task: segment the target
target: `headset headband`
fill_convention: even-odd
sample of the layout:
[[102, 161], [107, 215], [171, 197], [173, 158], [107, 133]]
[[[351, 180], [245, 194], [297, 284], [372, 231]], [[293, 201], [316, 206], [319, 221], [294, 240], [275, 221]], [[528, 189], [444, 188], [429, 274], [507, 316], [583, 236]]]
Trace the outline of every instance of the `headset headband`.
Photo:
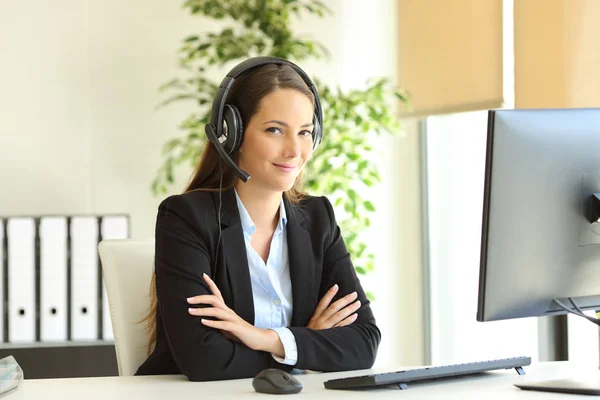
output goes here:
[[248, 71], [262, 66], [268, 64], [287, 65], [293, 68], [301, 77], [307, 85], [313, 94], [315, 103], [315, 112], [320, 127], [322, 127], [322, 111], [318, 93], [315, 86], [307, 74], [297, 65], [285, 59], [277, 57], [266, 57], [256, 57], [243, 61], [232, 69], [221, 82], [218, 89], [213, 102], [210, 119], [210, 123], [215, 126], [218, 133], [222, 132], [223, 124], [223, 114], [226, 101], [227, 95], [234, 81]]

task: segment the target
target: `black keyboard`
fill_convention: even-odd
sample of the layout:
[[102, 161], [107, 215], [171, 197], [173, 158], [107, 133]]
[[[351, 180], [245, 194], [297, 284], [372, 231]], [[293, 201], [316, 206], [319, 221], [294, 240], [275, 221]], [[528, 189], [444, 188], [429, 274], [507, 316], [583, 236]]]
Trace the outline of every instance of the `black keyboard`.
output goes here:
[[531, 364], [531, 357], [515, 357], [510, 358], [450, 365], [434, 366], [408, 370], [335, 379], [324, 382], [325, 389], [347, 389], [373, 387], [387, 385], [397, 385], [402, 389], [408, 388], [407, 383], [412, 382], [453, 377], [478, 373], [494, 370], [515, 368], [519, 375], [525, 374], [523, 367]]

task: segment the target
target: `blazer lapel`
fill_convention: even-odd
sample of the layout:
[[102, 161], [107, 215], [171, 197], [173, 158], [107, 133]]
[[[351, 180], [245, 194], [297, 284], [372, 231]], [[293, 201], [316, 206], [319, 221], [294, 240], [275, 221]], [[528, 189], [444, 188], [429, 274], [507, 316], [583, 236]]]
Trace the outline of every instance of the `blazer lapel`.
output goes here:
[[[222, 192], [221, 229], [222, 227], [220, 248], [223, 253], [230, 283], [232, 300], [237, 314], [253, 326], [255, 318], [254, 304], [245, 243], [234, 191], [231, 189]], [[214, 200], [218, 211], [218, 193], [215, 193]]]
[[293, 307], [292, 326], [305, 326], [310, 319], [317, 303], [317, 291], [314, 290], [315, 274], [314, 254], [310, 237], [304, 226], [304, 218], [296, 207], [291, 205], [284, 197], [287, 219], [287, 226], [286, 228], [288, 247], [290, 275], [292, 286]]

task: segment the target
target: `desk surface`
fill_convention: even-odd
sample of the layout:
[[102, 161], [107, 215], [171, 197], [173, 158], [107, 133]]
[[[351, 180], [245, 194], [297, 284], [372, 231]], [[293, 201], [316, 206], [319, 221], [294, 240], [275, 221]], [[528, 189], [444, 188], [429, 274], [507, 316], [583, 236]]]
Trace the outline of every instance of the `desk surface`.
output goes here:
[[[292, 398], [365, 398], [365, 396], [381, 398], [406, 399], [442, 398], [448, 399], [550, 399], [580, 398], [580, 396], [519, 390], [513, 384], [520, 382], [573, 377], [577, 377], [579, 372], [598, 378], [600, 374], [597, 370], [583, 367], [567, 362], [553, 362], [551, 363], [537, 363], [525, 368], [527, 374], [521, 377], [513, 370], [487, 372], [479, 375], [432, 382], [410, 384], [408, 390], [401, 391], [396, 387], [387, 387], [367, 390], [328, 390], [324, 388], [323, 382], [330, 379], [376, 372], [385, 372], [407, 368], [392, 368], [333, 373], [310, 373], [296, 376], [304, 386], [303, 390]], [[112, 377], [25, 380], [16, 391], [7, 396], [7, 400], [35, 399], [88, 400], [103, 399], [178, 399], [237, 398], [241, 397], [256, 398], [263, 397], [273, 399], [273, 395], [258, 394], [253, 390], [250, 379], [210, 382], [190, 382], [182, 375], [164, 376]]]

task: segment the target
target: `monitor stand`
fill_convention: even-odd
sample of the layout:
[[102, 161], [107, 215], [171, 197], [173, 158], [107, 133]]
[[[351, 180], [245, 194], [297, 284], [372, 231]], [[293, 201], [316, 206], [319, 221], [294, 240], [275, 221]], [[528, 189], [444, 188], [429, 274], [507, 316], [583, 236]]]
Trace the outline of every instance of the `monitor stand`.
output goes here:
[[[580, 378], [557, 379], [533, 382], [530, 382], [515, 384], [516, 387], [525, 390], [566, 393], [572, 394], [593, 395], [600, 396], [600, 371], [590, 377]], [[600, 312], [596, 311], [596, 315], [600, 320]], [[599, 336], [599, 344], [600, 342], [600, 327], [598, 328]], [[599, 354], [599, 366], [600, 364], [600, 352]]]

